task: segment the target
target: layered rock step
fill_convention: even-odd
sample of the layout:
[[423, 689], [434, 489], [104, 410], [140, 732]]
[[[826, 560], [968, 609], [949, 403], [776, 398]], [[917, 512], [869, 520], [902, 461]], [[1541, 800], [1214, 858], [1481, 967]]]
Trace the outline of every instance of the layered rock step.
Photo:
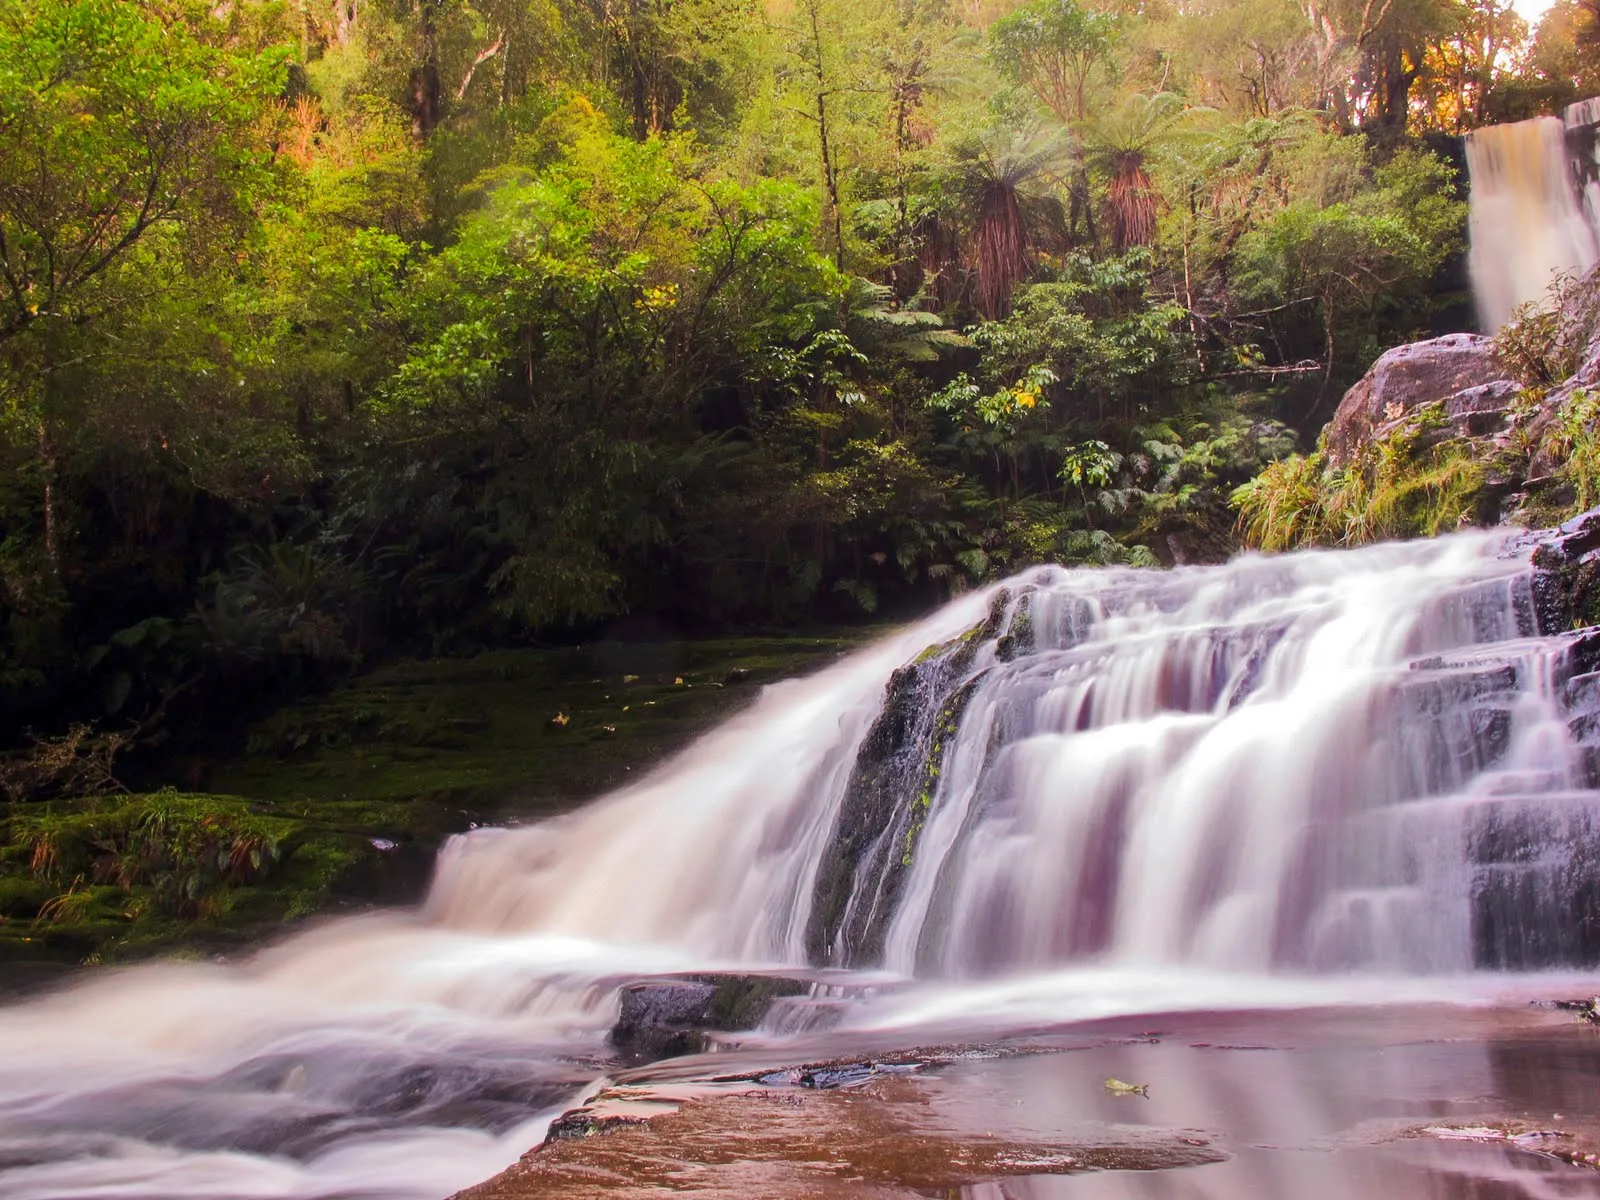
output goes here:
[[628, 983], [620, 989], [620, 1013], [609, 1039], [624, 1061], [639, 1063], [703, 1052], [740, 1039], [735, 1036], [760, 1030], [772, 1035], [787, 1035], [832, 1027], [849, 1004], [894, 985], [894, 981], [835, 972], [798, 970], [763, 973], [707, 973], [652, 977]]

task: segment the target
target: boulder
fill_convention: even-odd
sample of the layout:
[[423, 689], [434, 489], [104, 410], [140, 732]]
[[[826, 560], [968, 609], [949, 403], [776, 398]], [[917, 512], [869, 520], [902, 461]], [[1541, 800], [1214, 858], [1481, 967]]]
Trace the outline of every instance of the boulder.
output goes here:
[[1521, 389], [1499, 362], [1492, 339], [1472, 334], [1453, 334], [1394, 348], [1381, 356], [1365, 376], [1346, 393], [1326, 431], [1329, 462], [1335, 467], [1347, 464], [1364, 444], [1379, 437], [1422, 405], [1441, 401], [1451, 421], [1472, 437], [1497, 432], [1504, 426], [1508, 405]]
[[811, 979], [779, 975], [708, 974], [655, 978], [636, 982], [622, 988], [620, 1016], [611, 1034], [613, 1046], [633, 1061], [649, 1061], [703, 1051], [709, 1033], [754, 1030], [778, 999], [808, 995], [813, 986]]

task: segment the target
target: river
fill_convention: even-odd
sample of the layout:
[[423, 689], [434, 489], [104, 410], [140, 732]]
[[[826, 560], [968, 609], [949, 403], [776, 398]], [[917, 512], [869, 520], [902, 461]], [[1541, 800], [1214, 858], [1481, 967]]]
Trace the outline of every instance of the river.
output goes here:
[[[1173, 1082], [1112, 1110], [1159, 1126], [1212, 1127], [1217, 1095], [1237, 1094], [1228, 1170], [1250, 1173], [1254, 1140], [1279, 1138], [1280, 1096], [1354, 1120], [1397, 1116], [1349, 1082], [1408, 1038], [1353, 1042], [1292, 1025], [1296, 1013], [1455, 1012], [1583, 987], [1600, 942], [1588, 919], [1600, 888], [1588, 857], [1599, 810], [1588, 731], [1600, 704], [1590, 639], [1551, 628], [1526, 539], [1475, 535], [1156, 572], [1042, 568], [969, 596], [808, 679], [772, 686], [754, 706], [639, 783], [571, 815], [526, 828], [477, 830], [448, 844], [421, 907], [331, 922], [238, 964], [157, 965], [121, 971], [0, 1011], [0, 1194], [20, 1200], [102, 1197], [436, 1200], [498, 1172], [539, 1141], [551, 1118], [617, 1069], [606, 1044], [622, 984], [649, 975], [812, 965], [872, 982], [856, 1003], [826, 1005], [830, 1027], [788, 1015], [735, 1051], [774, 1064], [867, 1046], [984, 1043], [1008, 1049], [961, 1088], [959, 1064], [928, 1075], [994, 1109], [1008, 1096], [1062, 1139], [1115, 1100], [1085, 1087], [1102, 1074], [1164, 1075]], [[1114, 1045], [1051, 1056], [1013, 1054], [1020, 1037], [1146, 1014], [1191, 1022], [1149, 1062]], [[1200, 1021], [1258, 1012], [1263, 1037], [1285, 1041], [1285, 1068], [1242, 1051], [1203, 1053]], [[1471, 1090], [1500, 1035], [1463, 1026], [1449, 1086]], [[971, 1200], [1067, 1195], [1048, 1180], [1023, 1191], [966, 1191]], [[1075, 1082], [1046, 1105], [1039, 1081], [1059, 1068]], [[1081, 1195], [1190, 1195], [1101, 1183]], [[1378, 1194], [1316, 1186], [1293, 1195]], [[1525, 1090], [1495, 1097], [1527, 1108]]]

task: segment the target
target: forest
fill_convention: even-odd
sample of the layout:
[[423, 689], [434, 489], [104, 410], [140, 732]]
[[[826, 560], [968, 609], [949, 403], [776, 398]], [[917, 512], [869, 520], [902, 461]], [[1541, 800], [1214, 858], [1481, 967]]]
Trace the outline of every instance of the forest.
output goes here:
[[0, 735], [9, 803], [96, 790], [114, 769], [228, 739], [242, 718], [396, 658], [581, 641], [623, 616], [706, 634], [907, 615], [1031, 562], [1163, 564], [1220, 560], [1252, 537], [1235, 497], [1267, 464], [1312, 447], [1343, 391], [1389, 345], [1474, 324], [1466, 283], [1463, 133], [1600, 94], [1600, 12], [1594, 0], [1559, 0], [1534, 25], [1494, 0], [555, 0], [0, 0]]

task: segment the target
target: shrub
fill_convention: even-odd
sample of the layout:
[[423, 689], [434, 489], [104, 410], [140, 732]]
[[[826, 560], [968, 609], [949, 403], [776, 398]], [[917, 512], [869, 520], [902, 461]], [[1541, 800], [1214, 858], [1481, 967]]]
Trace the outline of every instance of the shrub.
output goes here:
[[1576, 285], [1571, 275], [1559, 274], [1552, 284], [1544, 301], [1530, 301], [1516, 307], [1509, 322], [1494, 336], [1495, 350], [1502, 364], [1518, 382], [1537, 388], [1553, 386], [1566, 380], [1578, 369], [1581, 347], [1579, 339], [1569, 336], [1563, 317], [1563, 310]]
[[59, 922], [81, 917], [91, 903], [90, 895], [110, 887], [122, 893], [143, 891], [157, 910], [173, 916], [207, 915], [225, 906], [227, 889], [260, 881], [276, 866], [289, 822], [253, 813], [246, 802], [230, 798], [183, 794], [169, 790], [149, 795], [85, 801], [18, 813], [9, 819], [8, 838], [0, 850], [0, 864], [64, 891], [37, 908], [39, 918]]
[[1327, 465], [1323, 452], [1277, 460], [1231, 494], [1242, 536], [1248, 544], [1271, 552], [1311, 545], [1352, 545], [1396, 537], [1433, 536], [1471, 522], [1478, 508], [1486, 473], [1470, 442], [1457, 438], [1434, 438], [1447, 425], [1441, 408], [1434, 404], [1417, 410], [1412, 420], [1362, 449], [1354, 461], [1339, 469]]

